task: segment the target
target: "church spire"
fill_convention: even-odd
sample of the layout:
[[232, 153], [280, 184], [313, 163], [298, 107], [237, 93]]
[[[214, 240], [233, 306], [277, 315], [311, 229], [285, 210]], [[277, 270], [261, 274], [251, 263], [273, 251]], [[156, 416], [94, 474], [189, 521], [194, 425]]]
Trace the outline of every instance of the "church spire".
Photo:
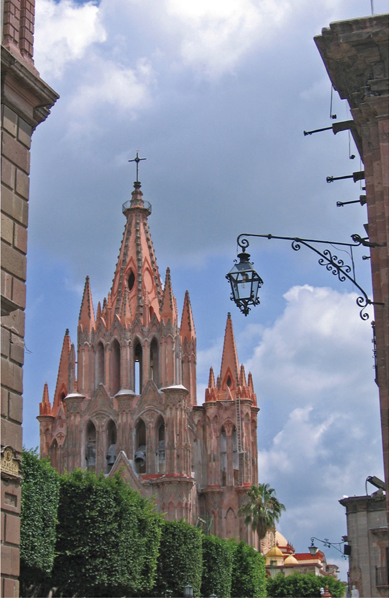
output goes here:
[[146, 319], [150, 320], [154, 313], [160, 321], [160, 307], [162, 299], [162, 286], [148, 224], [148, 217], [151, 213], [151, 205], [143, 200], [143, 194], [140, 188], [140, 183], [137, 179], [134, 184], [134, 189], [131, 195], [131, 200], [123, 204], [123, 214], [127, 217], [122, 241], [111, 290], [111, 315], [110, 320], [112, 322], [115, 314], [119, 316], [126, 288], [129, 293], [129, 308], [126, 313], [131, 314], [131, 321], [138, 317], [144, 324], [145, 312], [145, 302], [149, 302], [147, 306], [148, 311]]
[[177, 321], [178, 316], [177, 311], [176, 302], [173, 294], [171, 281], [170, 268], [168, 267], [166, 271], [165, 283], [164, 287], [162, 303], [161, 312], [161, 316], [165, 325], [168, 321], [170, 319], [173, 326]]
[[215, 388], [215, 381], [213, 368], [211, 366], [209, 376], [208, 388]]
[[182, 316], [181, 321], [181, 334], [182, 344], [186, 339], [189, 343], [192, 339], [196, 339], [196, 336], [192, 311], [188, 290], [185, 294]]
[[39, 412], [40, 416], [45, 416], [47, 415], [52, 416], [52, 412], [51, 405], [49, 399], [48, 386], [47, 381], [44, 386], [43, 395], [42, 400], [39, 406]]
[[92, 298], [90, 286], [89, 276], [86, 277], [83, 296], [80, 310], [79, 319], [79, 325], [82, 332], [88, 331], [90, 333], [95, 326], [95, 318]]
[[69, 367], [71, 347], [71, 343], [69, 331], [70, 330], [66, 329], [63, 341], [56, 386], [53, 403], [53, 415], [57, 414], [60, 403], [65, 398], [68, 393], [68, 385]]
[[223, 393], [228, 389], [231, 391], [236, 391], [239, 373], [239, 365], [235, 341], [232, 323], [231, 314], [228, 312], [225, 333], [220, 375], [221, 385], [221, 389]]

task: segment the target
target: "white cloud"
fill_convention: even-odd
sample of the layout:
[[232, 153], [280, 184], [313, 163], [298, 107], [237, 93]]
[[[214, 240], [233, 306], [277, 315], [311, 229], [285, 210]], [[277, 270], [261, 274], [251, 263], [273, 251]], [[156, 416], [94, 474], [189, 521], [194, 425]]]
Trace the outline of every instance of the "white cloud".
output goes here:
[[[335, 542], [346, 530], [344, 511], [337, 501], [345, 494], [364, 494], [364, 482], [367, 475], [381, 475], [382, 463], [378, 392], [373, 380], [371, 337], [371, 327], [360, 319], [354, 293], [343, 294], [328, 288], [316, 288], [306, 285], [292, 288], [284, 295], [286, 302], [285, 310], [275, 323], [261, 334], [253, 355], [247, 366], [253, 373], [260, 411], [258, 418], [259, 479], [275, 488], [280, 501], [286, 503], [287, 511], [282, 517], [280, 530], [293, 543], [306, 536], [331, 537]], [[298, 545], [297, 550], [304, 550], [304, 546]]]
[[[359, 319], [359, 309], [355, 302], [357, 294], [340, 293], [329, 288], [315, 288], [305, 285], [291, 288], [284, 296], [287, 302], [285, 311], [272, 327], [265, 330], [260, 344], [255, 348], [253, 357], [246, 366], [253, 372], [254, 379], [262, 388], [271, 389], [275, 366], [277, 370], [277, 383], [279, 390], [283, 390], [285, 396], [299, 404], [305, 402], [312, 394], [317, 397], [323, 392], [333, 392], [338, 398], [340, 390], [362, 378], [361, 371], [370, 379], [371, 375], [371, 330], [369, 324]], [[353, 367], [356, 363], [361, 367]]]
[[267, 39], [269, 33], [282, 23], [291, 9], [289, 1], [275, 2], [271, 0], [266, 0], [260, 3], [249, 0], [188, 0], [184, 2], [177, 0], [167, 0], [167, 8], [171, 15], [182, 21], [185, 25], [182, 29], [181, 55], [184, 65], [191, 66], [203, 75], [210, 78], [216, 78], [226, 72], [232, 71], [241, 59], [254, 45]]
[[141, 106], [146, 107], [150, 100], [149, 89], [154, 77], [153, 70], [149, 61], [144, 58], [139, 59], [134, 69], [125, 67], [117, 63], [101, 59], [96, 57], [91, 64], [87, 80], [78, 87], [77, 92], [70, 104], [70, 110], [76, 113], [81, 112], [89, 112], [98, 105], [109, 104], [114, 106], [116, 111], [132, 111]]
[[52, 0], [41, 0], [37, 2], [36, 11], [35, 36], [35, 63], [42, 77], [60, 77], [68, 63], [82, 59], [90, 46], [96, 42], [100, 43], [106, 41], [106, 33], [99, 17], [99, 8], [92, 1], [80, 6], [71, 0], [63, 0], [57, 3]]

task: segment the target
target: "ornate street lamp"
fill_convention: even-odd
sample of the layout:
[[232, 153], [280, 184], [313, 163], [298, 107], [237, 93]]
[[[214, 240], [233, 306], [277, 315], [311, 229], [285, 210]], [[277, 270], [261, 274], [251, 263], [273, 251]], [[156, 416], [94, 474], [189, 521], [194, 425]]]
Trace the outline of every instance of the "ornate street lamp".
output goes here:
[[314, 544], [314, 538], [311, 538], [311, 545], [309, 547], [309, 551], [311, 556], [315, 556], [315, 553], [316, 555], [318, 549]]
[[[364, 311], [368, 305], [384, 305], [384, 303], [371, 301], [356, 280], [353, 253], [353, 247], [361, 246], [372, 248], [379, 247], [378, 243], [372, 243], [356, 234], [351, 236], [353, 243], [349, 243], [311, 239], [305, 239], [297, 237], [284, 237], [280, 236], [243, 233], [238, 236], [237, 243], [242, 250], [238, 255], [239, 260], [226, 276], [231, 285], [231, 298], [246, 317], [250, 310], [250, 306], [254, 306], [259, 304], [258, 292], [264, 282], [254, 269], [253, 264], [249, 261], [250, 255], [245, 251], [249, 244], [247, 237], [256, 237], [291, 241], [292, 250], [299, 251], [302, 245], [310, 249], [319, 255], [318, 265], [325, 266], [328, 271], [337, 276], [340, 282], [350, 281], [358, 290], [360, 294], [355, 302], [361, 308], [360, 313], [361, 319], [365, 320], [369, 319], [369, 315]], [[336, 255], [328, 247], [321, 251], [315, 245], [324, 244], [331, 247], [338, 246], [348, 248], [351, 262], [351, 267]]]
[[231, 298], [243, 313], [247, 316], [250, 310], [249, 305], [258, 305], [260, 302], [258, 296], [258, 289], [262, 286], [263, 281], [254, 269], [252, 264], [249, 260], [250, 254], [246, 253], [244, 247], [242, 252], [238, 254], [239, 262], [238, 264], [236, 259], [235, 264], [226, 277], [231, 284], [232, 294]]

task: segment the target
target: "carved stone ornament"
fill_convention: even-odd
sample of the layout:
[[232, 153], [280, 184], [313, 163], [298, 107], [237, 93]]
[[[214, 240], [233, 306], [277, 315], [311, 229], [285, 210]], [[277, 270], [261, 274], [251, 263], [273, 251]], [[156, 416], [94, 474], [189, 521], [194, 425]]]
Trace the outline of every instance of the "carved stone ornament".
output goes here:
[[1, 452], [1, 476], [4, 478], [21, 478], [21, 467], [20, 460], [16, 457], [16, 453], [11, 447], [7, 446]]
[[226, 432], [226, 434], [229, 438], [231, 436], [234, 428], [234, 423], [229, 420], [228, 420], [223, 423], [223, 426]]
[[56, 439], [59, 446], [62, 446], [64, 442], [66, 435], [62, 432], [60, 432], [55, 435], [55, 439]]
[[97, 427], [103, 427], [104, 424], [110, 419], [109, 414], [108, 414], [100, 412], [93, 414], [92, 419], [96, 424]]

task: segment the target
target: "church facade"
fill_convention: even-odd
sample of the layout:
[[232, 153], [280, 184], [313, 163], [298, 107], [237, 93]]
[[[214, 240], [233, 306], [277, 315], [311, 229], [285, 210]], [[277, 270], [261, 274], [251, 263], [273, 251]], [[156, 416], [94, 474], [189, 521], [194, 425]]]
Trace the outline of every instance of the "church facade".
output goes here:
[[185, 294], [181, 319], [178, 313], [169, 267], [162, 287], [148, 224], [151, 207], [144, 199], [139, 182], [135, 182], [131, 200], [122, 205], [126, 222], [111, 290], [103, 302], [94, 309], [89, 278], [86, 279], [78, 323], [77, 345], [72, 344], [68, 329], [64, 337], [55, 392], [51, 404], [46, 383], [39, 412], [41, 457], [49, 457], [53, 466], [61, 473], [79, 468], [112, 475], [119, 470], [131, 486], [145, 496], [155, 496], [156, 508], [170, 520], [182, 518], [223, 538], [235, 537], [255, 546], [257, 538], [237, 514], [250, 486], [258, 483], [257, 440], [257, 403], [251, 374], [246, 378], [244, 366], [239, 364], [230, 313], [227, 318], [220, 374], [215, 378], [212, 367], [202, 404], [196, 404], [196, 335], [189, 293]]

